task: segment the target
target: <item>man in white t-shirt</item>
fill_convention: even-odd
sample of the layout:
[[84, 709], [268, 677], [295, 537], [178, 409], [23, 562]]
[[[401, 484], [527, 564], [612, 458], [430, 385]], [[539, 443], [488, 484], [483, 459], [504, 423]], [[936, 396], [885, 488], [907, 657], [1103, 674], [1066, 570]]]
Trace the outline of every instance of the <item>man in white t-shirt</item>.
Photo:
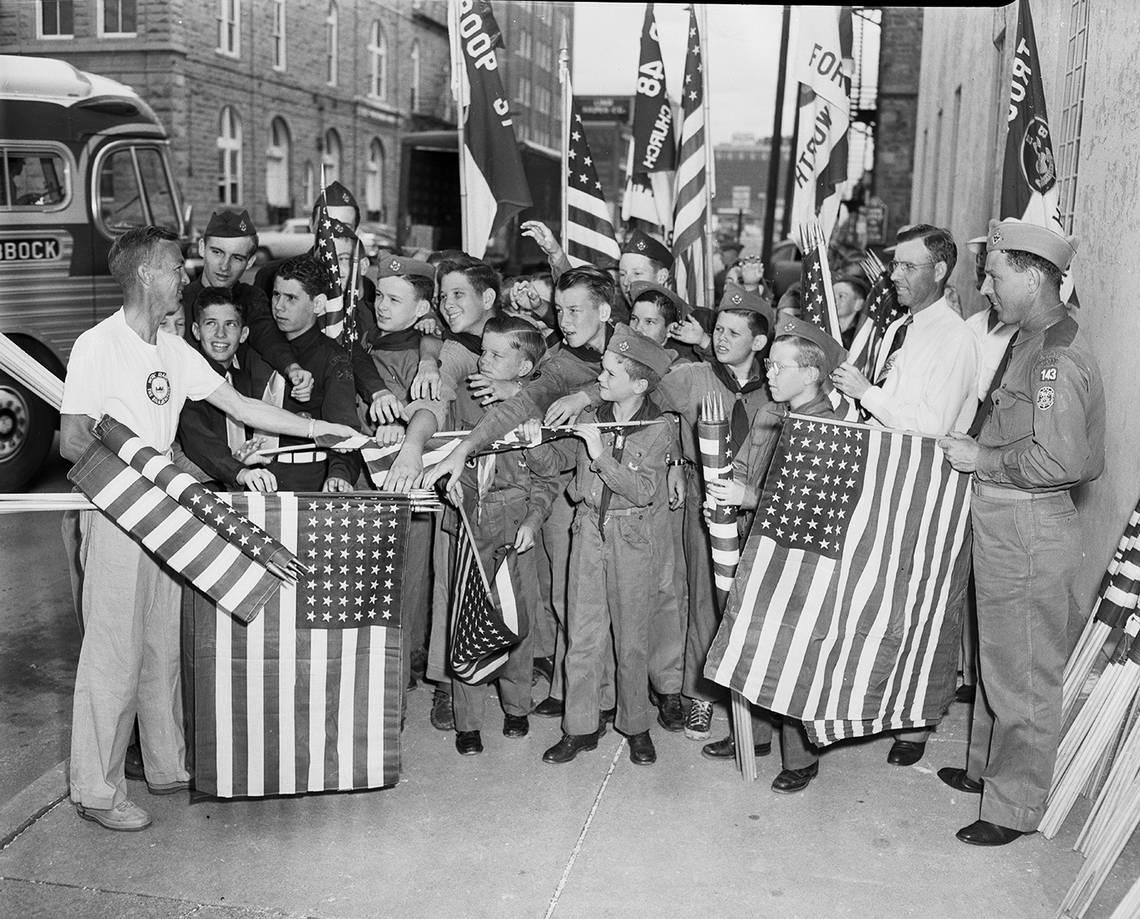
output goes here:
[[[179, 665], [180, 583], [100, 511], [88, 511], [81, 514], [82, 612], [85, 627], [75, 684], [69, 793], [81, 816], [112, 830], [143, 830], [152, 822], [149, 813], [128, 799], [123, 760], [136, 713], [149, 792], [163, 795], [187, 789]], [[60, 451], [64, 458], [75, 462], [93, 441], [92, 423], [106, 413], [129, 427], [148, 445], [161, 452], [169, 453], [184, 401], [204, 399], [235, 418], [262, 430], [305, 437], [321, 434], [355, 435], [352, 428], [304, 418], [240, 395], [181, 338], [159, 330], [165, 315], [179, 308], [181, 290], [188, 281], [177, 236], [154, 226], [130, 229], [117, 240], [109, 254], [110, 271], [123, 289], [124, 307], [79, 337], [70, 356], [61, 411]]]
[[[880, 380], [873, 384], [849, 361], [834, 370], [832, 380], [843, 394], [857, 399], [873, 420], [886, 427], [940, 437], [952, 431], [968, 431], [978, 405], [979, 344], [977, 337], [946, 299], [946, 286], [957, 262], [957, 247], [949, 230], [921, 224], [900, 230], [890, 271], [900, 305], [909, 309], [905, 326], [896, 331], [894, 341], [902, 342], [888, 358]], [[887, 757], [892, 765], [910, 766], [922, 758], [931, 728], [899, 732]]]

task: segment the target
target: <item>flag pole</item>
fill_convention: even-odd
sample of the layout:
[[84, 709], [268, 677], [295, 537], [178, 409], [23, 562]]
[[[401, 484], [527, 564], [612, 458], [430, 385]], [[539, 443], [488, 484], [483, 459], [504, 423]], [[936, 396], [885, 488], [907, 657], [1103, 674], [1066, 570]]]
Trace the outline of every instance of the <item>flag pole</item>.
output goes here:
[[563, 251], [568, 251], [568, 205], [569, 171], [568, 155], [572, 113], [572, 95], [569, 66], [569, 55], [568, 40], [564, 20], [559, 55], [559, 77], [561, 85], [562, 138], [561, 143], [561, 192], [560, 229], [561, 243]]
[[469, 251], [470, 238], [468, 212], [469, 207], [467, 185], [466, 162], [464, 95], [463, 88], [466, 82], [466, 63], [462, 50], [459, 29], [459, 0], [448, 0], [448, 19], [453, 78], [453, 93], [456, 100], [457, 146], [460, 187], [461, 227], [461, 244], [464, 252]]
[[714, 219], [713, 203], [715, 188], [715, 161], [712, 143], [709, 69], [710, 57], [708, 53], [709, 39], [707, 12], [707, 4], [695, 4], [700, 32], [702, 79], [702, 102], [705, 137], [705, 157], [706, 177], [705, 186], [706, 208], [706, 244], [704, 248], [705, 268], [705, 286], [706, 304], [709, 309], [715, 309], [715, 284], [713, 268], [713, 247], [716, 236], [709, 231]]

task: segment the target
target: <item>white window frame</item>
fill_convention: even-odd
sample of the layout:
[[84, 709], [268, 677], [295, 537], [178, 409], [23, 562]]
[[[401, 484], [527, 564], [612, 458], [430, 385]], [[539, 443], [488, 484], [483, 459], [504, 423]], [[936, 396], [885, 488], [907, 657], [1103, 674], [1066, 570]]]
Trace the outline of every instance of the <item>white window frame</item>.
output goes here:
[[338, 86], [339, 55], [338, 51], [339, 39], [339, 9], [335, 0], [329, 0], [325, 19], [326, 59], [327, 64], [326, 77], [326, 84], [330, 86]]
[[120, 19], [122, 7], [124, 3], [134, 3], [136, 24], [136, 31], [126, 32], [114, 32], [108, 31], [106, 27], [104, 5], [107, 0], [96, 0], [97, 20], [97, 33], [99, 37], [129, 38], [137, 36], [138, 8], [137, 0], [117, 0], [120, 12]]
[[[324, 148], [321, 155], [321, 160], [324, 167], [324, 183], [325, 187], [340, 179], [344, 168], [344, 145], [339, 133], [333, 127], [326, 131], [324, 138]], [[330, 151], [334, 145], [333, 140], [338, 154], [334, 157]]]
[[274, 53], [273, 69], [277, 71], [285, 71], [287, 67], [287, 56], [286, 37], [287, 23], [286, 0], [273, 0], [273, 23], [271, 29], [271, 39], [273, 43]]
[[57, 22], [59, 18], [58, 12], [60, 7], [65, 4], [70, 4], [72, 11], [72, 31], [68, 33], [45, 34], [43, 24], [43, 10], [45, 2], [50, 0], [36, 0], [36, 39], [54, 41], [74, 39], [74, 0], [51, 0], [57, 8]]
[[415, 112], [419, 111], [422, 103], [422, 84], [421, 80], [422, 74], [421, 47], [418, 40], [413, 40], [410, 54], [412, 67], [412, 81], [410, 101], [410, 111]]
[[305, 211], [311, 211], [316, 195], [315, 189], [317, 181], [316, 172], [315, 168], [310, 160], [306, 160], [303, 167], [302, 178], [302, 195], [304, 202]]
[[[220, 110], [218, 133], [216, 145], [220, 155], [219, 160], [220, 167], [218, 177], [219, 187], [218, 204], [237, 206], [243, 202], [243, 125], [239, 114], [233, 106], [227, 105]], [[229, 125], [233, 130], [232, 136], [226, 136], [227, 114], [229, 118]], [[231, 197], [231, 190], [236, 188], [236, 193]]]
[[387, 37], [379, 19], [373, 21], [370, 32], [368, 48], [370, 69], [369, 74], [369, 96], [378, 99], [387, 99], [388, 93], [387, 66], [388, 68]]
[[241, 0], [217, 0], [216, 20], [217, 24], [217, 39], [216, 52], [222, 55], [233, 58], [239, 58], [241, 47]]
[[[377, 219], [382, 220], [385, 212], [385, 204], [384, 185], [386, 166], [386, 153], [382, 140], [378, 137], [374, 137], [369, 145], [369, 153], [366, 168], [366, 183], [365, 206], [366, 212], [376, 212], [380, 215]], [[377, 207], [371, 207], [374, 202]]]
[[[268, 132], [269, 142], [266, 151], [266, 180], [265, 195], [267, 204], [272, 207], [288, 207], [291, 196], [291, 172], [290, 165], [292, 141], [292, 135], [286, 120], [280, 116], [274, 116], [270, 119]], [[284, 204], [271, 201], [270, 179], [272, 172], [271, 163], [281, 172], [285, 200]], [[284, 143], [276, 143], [275, 128], [279, 125], [284, 135]]]

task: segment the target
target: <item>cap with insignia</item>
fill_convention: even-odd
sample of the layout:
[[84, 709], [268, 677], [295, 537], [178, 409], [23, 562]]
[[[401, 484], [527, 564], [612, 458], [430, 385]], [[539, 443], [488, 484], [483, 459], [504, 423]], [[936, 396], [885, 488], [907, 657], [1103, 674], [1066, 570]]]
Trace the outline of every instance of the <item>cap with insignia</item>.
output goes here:
[[627, 253], [638, 254], [654, 260], [666, 268], [672, 268], [674, 261], [673, 255], [665, 245], [642, 231], [638, 229], [632, 232], [620, 249], [623, 254]]
[[221, 210], [213, 212], [203, 235], [207, 237], [230, 238], [251, 237], [256, 235], [257, 231], [248, 211]]
[[812, 342], [822, 350], [825, 358], [825, 366], [821, 368], [821, 376], [826, 377], [847, 358], [847, 352], [838, 341], [814, 323], [794, 318], [789, 318], [779, 322], [775, 331], [776, 340], [784, 336], [794, 336]]
[[1067, 269], [1076, 251], [1077, 238], [1063, 236], [1049, 229], [1014, 218], [1008, 218], [1000, 221], [994, 220], [990, 221], [987, 243], [987, 251], [1017, 250], [1031, 253], [1040, 256], [1063, 271]]
[[661, 294], [674, 303], [677, 309], [679, 317], [684, 318], [690, 313], [690, 307], [678, 294], [662, 285], [641, 280], [631, 283], [629, 297], [631, 305], [635, 303], [645, 295], [654, 293]]
[[625, 323], [618, 323], [608, 344], [606, 350], [619, 356], [629, 358], [643, 364], [662, 377], [676, 358], [676, 351], [664, 348], [646, 336], [634, 331]]
[[434, 280], [436, 273], [435, 268], [429, 263], [395, 255], [387, 255], [377, 262], [377, 278], [394, 277], [401, 277], [411, 275], [415, 275]]
[[346, 187], [338, 181], [334, 181], [326, 187], [324, 191], [318, 198], [316, 204], [323, 204], [327, 207], [357, 207], [356, 200]]
[[771, 316], [771, 305], [756, 292], [752, 292], [732, 283], [726, 283], [724, 293], [717, 309], [721, 310], [730, 309], [754, 311], [760, 313], [770, 320]]
[[335, 218], [329, 217], [329, 224], [328, 231], [335, 239], [358, 240], [357, 234], [351, 226]]

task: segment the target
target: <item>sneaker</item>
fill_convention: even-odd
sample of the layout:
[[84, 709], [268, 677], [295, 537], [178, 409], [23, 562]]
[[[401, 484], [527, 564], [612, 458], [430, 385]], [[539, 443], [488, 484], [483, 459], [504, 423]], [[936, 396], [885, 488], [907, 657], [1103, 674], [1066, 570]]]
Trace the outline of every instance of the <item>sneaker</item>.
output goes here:
[[97, 823], [108, 830], [130, 832], [143, 830], [151, 825], [152, 819], [148, 812], [129, 800], [124, 800], [110, 809], [98, 809], [76, 804], [79, 816]]
[[433, 696], [430, 720], [433, 727], [441, 731], [454, 731], [454, 715], [452, 705], [452, 699], [450, 693], [436, 689]]
[[692, 702], [684, 723], [684, 735], [691, 740], [704, 740], [709, 738], [711, 734], [711, 724], [713, 712], [713, 704], [707, 701], [695, 699]]
[[659, 713], [657, 719], [658, 723], [666, 730], [672, 732], [679, 732], [684, 728], [685, 719], [680, 693], [671, 693], [658, 696]]

